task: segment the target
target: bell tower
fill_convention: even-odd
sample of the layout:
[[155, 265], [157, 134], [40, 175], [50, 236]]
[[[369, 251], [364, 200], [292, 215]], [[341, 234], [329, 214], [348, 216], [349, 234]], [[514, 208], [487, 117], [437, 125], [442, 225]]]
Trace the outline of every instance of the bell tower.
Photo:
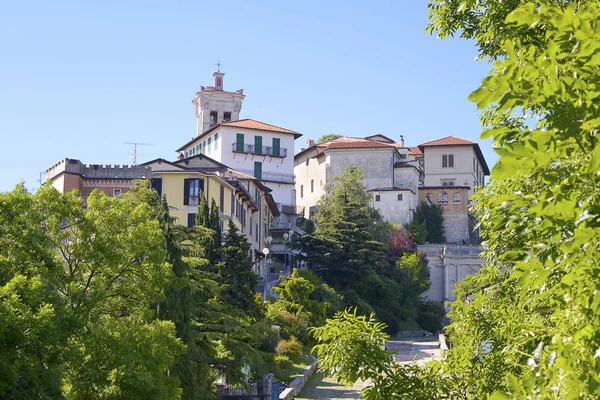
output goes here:
[[218, 63], [219, 70], [213, 73], [213, 85], [205, 87], [201, 86], [192, 101], [197, 119], [197, 135], [200, 135], [220, 123], [230, 121], [235, 121], [239, 120], [239, 116], [245, 96], [242, 89], [232, 92], [225, 91], [223, 81], [224, 73], [220, 71], [220, 63]]

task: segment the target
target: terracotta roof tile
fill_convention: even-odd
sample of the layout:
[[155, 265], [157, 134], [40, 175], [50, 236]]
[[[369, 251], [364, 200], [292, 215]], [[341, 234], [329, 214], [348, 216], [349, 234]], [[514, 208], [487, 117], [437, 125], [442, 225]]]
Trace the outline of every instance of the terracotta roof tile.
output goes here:
[[417, 155], [423, 154], [419, 147], [415, 146], [414, 147], [410, 146], [411, 147], [408, 147], [410, 154]]
[[394, 144], [390, 144], [366, 139], [360, 138], [341, 136], [331, 141], [324, 143], [320, 145], [328, 149], [334, 149], [357, 148], [387, 148], [394, 147]]
[[261, 130], [283, 133], [294, 134], [300, 136], [302, 135], [298, 132], [284, 128], [269, 124], [259, 121], [251, 119], [241, 119], [243, 120], [223, 122], [219, 125], [224, 126], [230, 126], [242, 128]]
[[444, 138], [424, 143], [419, 145], [419, 147], [432, 146], [441, 146], [462, 145], [476, 145], [476, 143], [471, 141], [451, 136], [449, 136]]

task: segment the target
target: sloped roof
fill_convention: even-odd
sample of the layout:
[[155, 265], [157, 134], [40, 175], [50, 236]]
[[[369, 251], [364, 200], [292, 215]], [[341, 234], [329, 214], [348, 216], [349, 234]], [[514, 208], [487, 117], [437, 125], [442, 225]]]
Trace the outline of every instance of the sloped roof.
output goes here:
[[485, 175], [490, 175], [490, 171], [480, 148], [478, 144], [474, 142], [460, 138], [452, 136], [447, 137], [432, 141], [421, 144], [418, 146], [421, 151], [423, 151], [425, 147], [448, 146], [473, 146], [475, 152], [484, 170]]
[[219, 125], [224, 126], [230, 126], [249, 129], [262, 130], [273, 132], [292, 134], [298, 137], [303, 136], [298, 132], [277, 126], [259, 121], [251, 119], [241, 119], [243, 120], [223, 122]]
[[386, 136], [382, 134], [377, 134], [373, 135], [365, 137], [365, 139], [372, 140], [378, 140], [375, 138], [380, 138], [384, 140], [379, 140], [377, 141], [388, 143], [394, 143], [394, 140], [393, 140]]
[[416, 146], [410, 146], [408, 147], [410, 154], [416, 155], [420, 155], [423, 154], [420, 148]]
[[418, 147], [435, 146], [446, 146], [467, 145], [476, 145], [477, 143], [471, 141], [456, 137], [452, 136], [447, 137], [443, 138], [424, 143], [419, 145]]
[[281, 133], [294, 135], [294, 139], [301, 137], [301, 133], [274, 125], [251, 119], [241, 119], [243, 120], [222, 122], [216, 125], [199, 135], [195, 137], [176, 150], [177, 152], [182, 151], [189, 146], [199, 140], [221, 127], [234, 127], [240, 129], [250, 129]]

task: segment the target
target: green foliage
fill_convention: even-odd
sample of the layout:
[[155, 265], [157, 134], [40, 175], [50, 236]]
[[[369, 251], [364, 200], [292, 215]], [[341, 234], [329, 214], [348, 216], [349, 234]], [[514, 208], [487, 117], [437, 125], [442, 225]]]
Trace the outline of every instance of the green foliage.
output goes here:
[[172, 322], [154, 320], [150, 306], [164, 298], [163, 291], [172, 278], [170, 267], [165, 261], [164, 242], [158, 222], [154, 219], [151, 207], [146, 203], [135, 204], [124, 199], [107, 197], [96, 190], [87, 198], [87, 209], [83, 209], [80, 199], [74, 193], [62, 196], [52, 186], [44, 186], [34, 196], [27, 193], [21, 184], [13, 192], [0, 194], [0, 309], [0, 346], [2, 350], [0, 398], [144, 398], [177, 398], [181, 394], [177, 380], [166, 373], [185, 348], [175, 336], [175, 328]]
[[[532, 6], [536, 3], [525, 0], [506, 0], [502, 1], [492, 0], [431, 0], [428, 4], [430, 22], [427, 28], [427, 32], [434, 33], [443, 38], [452, 37], [457, 33], [462, 38], [474, 40], [479, 50], [480, 58], [496, 59], [506, 55], [505, 42], [519, 40], [525, 47], [534, 46], [541, 49], [547, 46], [545, 36], [547, 29], [544, 24], [509, 24], [505, 23], [507, 17], [520, 6]], [[545, 2], [552, 4], [556, 7], [565, 8], [569, 5], [581, 5], [595, 2], [588, 0], [554, 0]]]
[[[324, 279], [327, 284], [337, 289], [345, 289], [352, 286], [370, 271], [382, 269], [385, 261], [386, 244], [388, 243], [392, 228], [371, 205], [371, 195], [367, 192], [363, 181], [365, 176], [361, 169], [348, 165], [341, 176], [334, 178], [335, 184], [327, 187], [326, 193], [318, 203], [319, 210], [316, 216], [317, 224], [315, 232], [302, 237], [301, 245], [315, 271]], [[377, 238], [384, 238], [383, 242]]]
[[442, 327], [442, 320], [446, 313], [445, 309], [442, 303], [427, 299], [422, 299], [419, 304], [417, 311], [416, 322], [425, 330], [434, 333], [441, 331]]
[[327, 134], [322, 136], [317, 140], [317, 144], [322, 144], [336, 139], [341, 136], [340, 135], [334, 134]]
[[404, 365], [394, 362], [392, 354], [384, 350], [385, 343], [389, 337], [384, 333], [385, 328], [384, 324], [377, 322], [373, 315], [369, 317], [357, 315], [356, 311], [347, 310], [337, 313], [325, 326], [311, 330], [318, 343], [312, 349], [319, 356], [317, 360], [320, 370], [335, 377], [341, 383], [352, 384], [359, 380], [368, 381], [367, 385], [361, 392], [361, 398], [369, 400], [381, 400], [407, 398], [423, 400], [448, 398], [465, 399], [464, 394], [454, 387], [457, 376], [450, 371], [444, 369], [443, 365], [434, 362], [424, 366], [412, 364]]
[[424, 254], [420, 252], [413, 252], [411, 253], [406, 253], [396, 260], [396, 268], [400, 269], [408, 278], [411, 286], [420, 294], [426, 292], [430, 287], [431, 283], [429, 279], [429, 269]]
[[416, 219], [414, 219], [411, 223], [407, 225], [407, 229], [409, 232], [412, 238], [416, 243], [421, 245], [424, 244], [427, 239], [428, 233], [427, 228], [425, 222], [421, 222]]
[[244, 236], [240, 234], [234, 223], [230, 219], [228, 230], [227, 239], [220, 252], [219, 276], [220, 276], [221, 289], [217, 297], [220, 302], [232, 305], [237, 308], [244, 311], [250, 316], [259, 317], [259, 311], [255, 302], [255, 292], [257, 284], [257, 277], [252, 268], [252, 261], [249, 255], [250, 246]]
[[287, 356], [291, 361], [296, 361], [298, 357], [302, 354], [302, 344], [295, 336], [291, 336], [288, 340], [283, 339], [277, 344], [276, 351], [277, 354], [283, 354]]
[[[444, 220], [443, 213], [443, 209], [440, 205], [434, 204], [428, 204], [422, 201], [413, 214], [413, 220], [425, 225], [426, 233], [427, 233], [425, 241], [432, 243], [443, 243], [446, 239], [444, 235], [445, 230], [443, 224]], [[412, 235], [414, 229], [415, 234], [419, 235], [418, 239], [421, 239], [422, 232], [422, 228], [418, 226], [413, 226], [409, 230]], [[419, 242], [413, 234], [413, 237], [418, 244]]]

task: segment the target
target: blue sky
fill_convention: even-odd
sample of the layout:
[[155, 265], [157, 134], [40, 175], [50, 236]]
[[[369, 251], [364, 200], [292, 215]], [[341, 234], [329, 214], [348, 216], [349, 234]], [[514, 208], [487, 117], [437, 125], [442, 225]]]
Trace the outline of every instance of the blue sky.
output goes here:
[[251, 118], [298, 131], [305, 135], [296, 141], [296, 152], [308, 139], [331, 133], [362, 137], [378, 133], [397, 139], [402, 133], [408, 146], [451, 135], [479, 142], [490, 167], [496, 160], [489, 141], [479, 141], [480, 128], [476, 106], [466, 100], [469, 93], [477, 88], [490, 66], [473, 60], [477, 54], [472, 43], [459, 39], [443, 40], [424, 34], [428, 14], [424, 1], [304, 1], [300, 2], [264, 1], [59, 1], [13, 1], [4, 3], [0, 18], [0, 191], [10, 190], [22, 179], [28, 188], [37, 188], [39, 173], [65, 157], [78, 158], [85, 163], [130, 164], [129, 147], [123, 141], [153, 143], [138, 150], [141, 162], [159, 157], [175, 159], [175, 149], [195, 135], [195, 119], [191, 100], [201, 85], [210, 85], [218, 58], [223, 64], [225, 91], [243, 88], [246, 96], [240, 118]]

